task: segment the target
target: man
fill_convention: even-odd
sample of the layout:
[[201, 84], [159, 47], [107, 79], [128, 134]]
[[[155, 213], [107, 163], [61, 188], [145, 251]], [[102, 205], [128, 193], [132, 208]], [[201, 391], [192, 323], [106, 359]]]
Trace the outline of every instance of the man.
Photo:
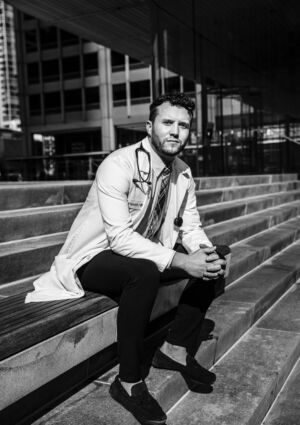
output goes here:
[[205, 314], [215, 295], [215, 282], [223, 279], [225, 260], [220, 258], [202, 229], [196, 205], [194, 184], [189, 167], [177, 157], [184, 148], [188, 140], [195, 103], [183, 93], [159, 96], [150, 106], [150, 116], [146, 125], [147, 137], [137, 144], [115, 151], [104, 160], [97, 171], [97, 175], [84, 205], [72, 226], [65, 244], [54, 262], [50, 271], [35, 283], [36, 292], [28, 295], [27, 301], [33, 301], [83, 296], [85, 289], [106, 295], [119, 301], [117, 325], [120, 371], [110, 388], [110, 395], [132, 413], [142, 424], [164, 424], [167, 417], [157, 402], [150, 394], [143, 379], [141, 367], [143, 335], [160, 285], [178, 278], [190, 278], [188, 283], [180, 298], [176, 316], [164, 344], [156, 353], [153, 360], [154, 367], [180, 371], [184, 377], [194, 382], [210, 385], [215, 381], [215, 375], [198, 364], [193, 357], [198, 347], [198, 337]]

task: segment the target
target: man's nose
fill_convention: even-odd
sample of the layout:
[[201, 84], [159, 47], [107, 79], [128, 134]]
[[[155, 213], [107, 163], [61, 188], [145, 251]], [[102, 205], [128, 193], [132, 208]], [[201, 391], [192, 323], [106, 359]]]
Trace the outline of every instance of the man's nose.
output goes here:
[[170, 133], [173, 135], [178, 135], [178, 129], [179, 131], [178, 123], [173, 123], [171, 127]]

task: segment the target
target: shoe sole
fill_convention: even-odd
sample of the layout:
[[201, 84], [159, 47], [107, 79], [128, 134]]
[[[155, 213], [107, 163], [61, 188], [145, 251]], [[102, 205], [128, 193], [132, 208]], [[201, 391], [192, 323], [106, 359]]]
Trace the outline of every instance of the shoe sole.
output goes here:
[[145, 420], [141, 421], [132, 411], [128, 405], [125, 406], [119, 398], [114, 395], [110, 387], [109, 392], [109, 393], [113, 399], [117, 402], [125, 409], [132, 414], [139, 423], [143, 425], [165, 425], [167, 418], [163, 420]]
[[202, 381], [198, 381], [190, 377], [189, 376], [189, 375], [184, 372], [174, 368], [163, 367], [152, 363], [152, 365], [153, 367], [158, 369], [174, 371], [178, 372], [184, 377], [188, 379], [195, 384], [200, 384], [208, 386], [212, 385], [216, 380], [216, 377], [215, 377], [210, 380], [206, 382]]

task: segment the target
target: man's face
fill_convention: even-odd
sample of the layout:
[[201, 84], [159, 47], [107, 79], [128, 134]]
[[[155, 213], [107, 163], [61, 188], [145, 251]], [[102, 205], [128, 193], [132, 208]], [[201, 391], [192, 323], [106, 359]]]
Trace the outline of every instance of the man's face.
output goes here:
[[183, 150], [187, 142], [190, 130], [191, 118], [188, 112], [185, 108], [178, 106], [173, 106], [168, 102], [167, 102], [160, 105], [157, 109], [157, 114], [153, 123], [149, 120], [146, 125], [148, 135], [154, 148], [161, 157], [165, 160], [170, 161]]

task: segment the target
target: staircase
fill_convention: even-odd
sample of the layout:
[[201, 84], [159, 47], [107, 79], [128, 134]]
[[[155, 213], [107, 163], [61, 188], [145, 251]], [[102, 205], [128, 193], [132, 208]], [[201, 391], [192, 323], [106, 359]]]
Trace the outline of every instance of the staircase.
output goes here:
[[[298, 361], [300, 350], [300, 213], [300, 182], [294, 174], [277, 175], [196, 178], [198, 208], [206, 232], [214, 243], [232, 245], [232, 263], [225, 293], [213, 302], [207, 317], [215, 322], [214, 337], [202, 343], [197, 355], [198, 362], [216, 371], [217, 379], [212, 392], [205, 394], [189, 390], [181, 375], [175, 372], [151, 369], [147, 380], [149, 388], [168, 413], [167, 424], [236, 425], [296, 425], [299, 421], [300, 366]], [[101, 369], [101, 362], [107, 362], [107, 351], [115, 339], [115, 320], [117, 307], [112, 304], [101, 313], [94, 307], [100, 300], [91, 298], [89, 302], [95, 313], [81, 322], [70, 322], [69, 328], [59, 332], [33, 346], [3, 357], [0, 363], [1, 424], [29, 423], [42, 424], [137, 424], [134, 418], [109, 397], [108, 386], [117, 371], [116, 366], [83, 387], [83, 383]], [[34, 278], [49, 268], [54, 256], [62, 244], [70, 226], [89, 190], [90, 182], [53, 182], [45, 183], [0, 184], [0, 297], [1, 309], [22, 308], [19, 299], [31, 288]], [[162, 288], [153, 311], [153, 320], [175, 307], [182, 290], [183, 281], [175, 285]], [[80, 383], [81, 389], [66, 399], [67, 390], [74, 391]], [[96, 352], [101, 352], [102, 356], [95, 358]]]

